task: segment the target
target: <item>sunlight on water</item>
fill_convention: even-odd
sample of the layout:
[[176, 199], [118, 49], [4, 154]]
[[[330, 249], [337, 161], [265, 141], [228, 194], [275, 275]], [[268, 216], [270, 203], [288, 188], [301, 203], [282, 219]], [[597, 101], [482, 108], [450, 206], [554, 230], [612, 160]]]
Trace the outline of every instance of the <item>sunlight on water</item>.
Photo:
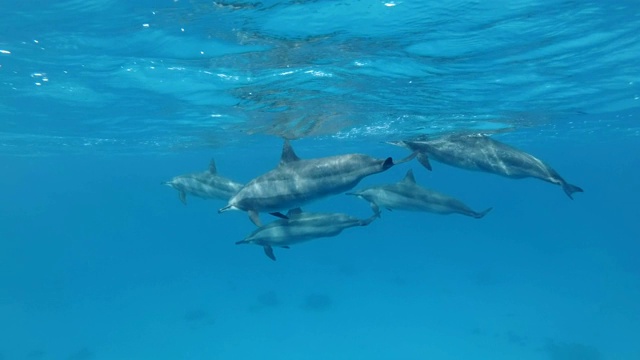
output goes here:
[[[69, 1], [36, 9], [33, 15], [17, 7], [11, 20], [2, 26], [8, 35], [0, 45], [0, 65], [4, 75], [0, 91], [4, 99], [10, 99], [6, 117], [26, 119], [4, 130], [24, 134], [38, 127], [35, 137], [54, 131], [61, 136], [75, 136], [65, 129], [91, 121], [94, 132], [120, 138], [125, 145], [130, 131], [139, 132], [160, 120], [178, 136], [191, 136], [187, 123], [201, 129], [204, 119], [215, 112], [246, 134], [265, 133], [293, 138], [323, 136], [333, 131], [337, 137], [366, 135], [415, 134], [415, 126], [393, 120], [400, 116], [424, 117], [422, 132], [485, 128], [474, 121], [474, 117], [489, 117], [506, 127], [518, 127], [523, 116], [534, 126], [534, 113], [540, 116], [539, 126], [566, 125], [565, 119], [579, 113], [604, 114], [630, 111], [638, 106], [638, 86], [633, 64], [640, 45], [635, 40], [638, 27], [624, 3], [616, 7], [602, 4], [549, 7], [523, 0], [505, 7], [461, 1], [432, 4], [369, 1], [348, 4], [316, 2], [284, 3], [255, 3], [178, 1], [161, 6], [127, 5], [114, 1]], [[65, 120], [52, 129], [45, 112], [65, 113]], [[109, 126], [112, 117], [126, 119], [128, 126], [118, 130]], [[333, 122], [328, 128], [317, 126], [328, 113], [343, 120]], [[48, 16], [48, 26], [37, 30], [38, 16]], [[42, 100], [41, 110], [21, 105]], [[627, 134], [636, 135], [638, 126], [632, 125]], [[75, 26], [70, 26], [75, 18], [83, 19]], [[266, 125], [277, 119], [275, 128]], [[221, 131], [214, 126], [208, 133]], [[84, 22], [95, 15], [95, 22]], [[578, 130], [568, 125], [566, 131]]]

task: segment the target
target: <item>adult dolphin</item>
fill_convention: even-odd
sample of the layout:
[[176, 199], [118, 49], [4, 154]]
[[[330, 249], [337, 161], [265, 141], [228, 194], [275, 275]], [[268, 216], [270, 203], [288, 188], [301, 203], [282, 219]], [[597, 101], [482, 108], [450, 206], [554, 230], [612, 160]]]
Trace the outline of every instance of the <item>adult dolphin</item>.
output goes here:
[[426, 169], [431, 170], [430, 158], [442, 163], [465, 169], [486, 172], [516, 179], [531, 177], [543, 180], [561, 186], [569, 198], [573, 199], [573, 192], [584, 192], [581, 188], [567, 182], [552, 168], [541, 160], [523, 151], [493, 139], [485, 134], [451, 134], [432, 139], [422, 139], [415, 141], [394, 141], [389, 143], [407, 148], [417, 155], [417, 159]]
[[276, 258], [273, 251], [273, 247], [287, 248], [291, 245], [319, 238], [336, 236], [341, 233], [344, 229], [357, 226], [366, 226], [380, 215], [376, 214], [367, 219], [359, 219], [343, 213], [306, 213], [301, 211], [300, 208], [290, 210], [287, 214], [287, 219], [279, 219], [260, 227], [254, 231], [243, 240], [236, 242], [236, 244], [253, 244], [262, 246], [266, 255], [275, 262]]
[[482, 218], [493, 208], [489, 208], [481, 212], [474, 211], [461, 201], [447, 195], [422, 187], [416, 183], [412, 170], [410, 169], [402, 180], [396, 183], [368, 187], [351, 193], [347, 193], [347, 195], [353, 195], [368, 201], [374, 213], [378, 214], [381, 206], [390, 210], [401, 210], [425, 212], [429, 212], [441, 214], [450, 214], [457, 213], [476, 218]]
[[182, 203], [186, 205], [186, 195], [189, 194], [206, 199], [217, 199], [227, 201], [241, 189], [243, 185], [225, 177], [218, 175], [216, 165], [214, 159], [211, 159], [208, 170], [203, 172], [181, 175], [175, 177], [171, 180], [161, 184], [169, 186], [177, 190]]
[[[258, 226], [262, 226], [259, 217], [259, 212], [269, 212], [273, 215], [286, 218], [280, 211], [297, 208], [318, 199], [350, 190], [358, 184], [364, 177], [385, 171], [394, 165], [393, 158], [379, 159], [363, 154], [348, 154], [312, 159], [300, 159], [295, 153], [288, 140], [285, 140], [279, 165], [274, 169], [252, 180], [247, 184], [234, 196], [229, 200], [228, 205], [220, 209], [219, 213], [231, 210], [238, 210], [247, 211], [252, 222]], [[401, 161], [407, 161], [415, 155], [412, 155]]]

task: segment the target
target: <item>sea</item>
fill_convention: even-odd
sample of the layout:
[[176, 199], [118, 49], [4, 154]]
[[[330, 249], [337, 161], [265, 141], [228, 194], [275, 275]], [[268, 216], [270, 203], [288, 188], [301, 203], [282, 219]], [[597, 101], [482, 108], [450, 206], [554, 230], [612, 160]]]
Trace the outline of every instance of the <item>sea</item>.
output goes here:
[[[640, 5], [639, 1], [445, 0], [261, 0], [106, 0], [0, 1], [0, 359], [55, 360], [345, 359], [454, 360], [640, 360]], [[218, 212], [228, 201], [187, 195], [185, 206], [176, 190], [162, 184], [176, 176], [206, 171], [214, 158], [218, 174], [244, 184], [278, 166], [285, 138], [302, 160], [357, 153], [397, 162], [411, 153], [389, 142], [436, 138], [455, 133], [482, 134], [536, 156], [584, 191], [569, 198], [558, 185], [532, 178], [516, 179], [458, 168], [432, 159], [430, 172], [415, 159], [364, 178], [352, 190], [401, 181], [411, 169], [418, 185], [455, 197], [476, 211], [493, 208], [484, 218], [386, 209], [369, 225], [349, 228], [337, 235], [274, 249], [276, 262], [267, 257], [260, 245], [236, 244], [257, 229], [244, 211]], [[340, 193], [303, 205], [302, 212], [343, 213], [365, 220], [373, 213], [366, 201]], [[264, 224], [279, 219], [262, 212]]]

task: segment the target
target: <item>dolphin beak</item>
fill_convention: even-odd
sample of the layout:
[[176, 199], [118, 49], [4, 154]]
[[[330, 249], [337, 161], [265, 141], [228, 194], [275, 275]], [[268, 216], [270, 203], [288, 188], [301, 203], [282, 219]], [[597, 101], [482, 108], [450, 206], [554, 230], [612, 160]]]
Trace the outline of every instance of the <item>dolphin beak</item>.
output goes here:
[[396, 146], [399, 146], [404, 147], [406, 144], [405, 145], [404, 141], [386, 141], [385, 143]]
[[237, 210], [238, 208], [232, 205], [228, 205], [218, 210], [218, 213], [222, 213], [231, 210]]

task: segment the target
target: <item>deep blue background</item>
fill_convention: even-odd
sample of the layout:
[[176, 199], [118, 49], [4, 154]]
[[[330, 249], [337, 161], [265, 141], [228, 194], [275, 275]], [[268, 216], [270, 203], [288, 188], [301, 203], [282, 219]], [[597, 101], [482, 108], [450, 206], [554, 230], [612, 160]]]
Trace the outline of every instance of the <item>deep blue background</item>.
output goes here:
[[[277, 164], [280, 140], [265, 138], [259, 150], [188, 152], [171, 155], [3, 157], [0, 187], [6, 190], [0, 209], [2, 215], [0, 261], [0, 313], [3, 331], [1, 347], [6, 359], [31, 357], [116, 359], [163, 358], [169, 359], [234, 358], [416, 358], [569, 359], [565, 353], [601, 354], [603, 359], [634, 359], [638, 353], [640, 268], [637, 263], [639, 228], [637, 224], [638, 142], [631, 138], [606, 143], [594, 137], [593, 142], [548, 141], [531, 143], [525, 148], [552, 164], [566, 179], [586, 189], [571, 202], [559, 187], [536, 180], [511, 180], [436, 164], [430, 173], [413, 161], [364, 180], [361, 185], [400, 180], [408, 168], [413, 168], [419, 184], [454, 195], [479, 210], [492, 205], [495, 209], [481, 220], [455, 215], [446, 216], [390, 211], [368, 227], [349, 229], [339, 236], [277, 250], [278, 262], [268, 260], [259, 247], [233, 245], [254, 228], [243, 212], [215, 213], [222, 203], [190, 197], [186, 207], [179, 202], [175, 191], [159, 183], [177, 174], [206, 168], [209, 158], [215, 156], [220, 173], [243, 182]], [[337, 196], [308, 206], [311, 210], [342, 211], [368, 217], [368, 205], [350, 197]], [[403, 150], [380, 143], [360, 150], [376, 156], [404, 156]], [[313, 141], [293, 142], [301, 157], [327, 156], [337, 152], [313, 150]]]

